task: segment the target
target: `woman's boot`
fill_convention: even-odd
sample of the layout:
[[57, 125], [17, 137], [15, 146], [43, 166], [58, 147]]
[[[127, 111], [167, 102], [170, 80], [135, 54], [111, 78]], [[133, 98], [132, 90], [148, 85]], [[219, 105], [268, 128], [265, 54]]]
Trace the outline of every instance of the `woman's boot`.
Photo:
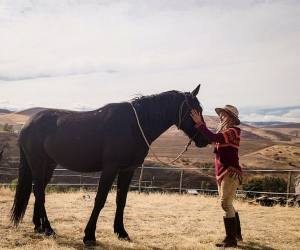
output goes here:
[[219, 247], [225, 247], [223, 248], [230, 247], [236, 247], [237, 245], [237, 238], [236, 240], [237, 233], [236, 229], [237, 231], [236, 217], [229, 218], [225, 218], [224, 216], [224, 223], [226, 235], [225, 239], [220, 243], [217, 243], [216, 246]]
[[241, 233], [241, 229], [239, 215], [237, 211], [235, 214], [235, 215], [237, 227], [237, 241], [243, 241], [242, 235]]

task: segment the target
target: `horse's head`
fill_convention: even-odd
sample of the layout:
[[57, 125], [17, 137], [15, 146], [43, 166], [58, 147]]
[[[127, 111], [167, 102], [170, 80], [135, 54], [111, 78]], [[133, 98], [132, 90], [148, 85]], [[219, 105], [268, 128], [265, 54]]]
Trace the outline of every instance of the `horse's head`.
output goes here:
[[196, 96], [197, 96], [198, 93], [200, 88], [199, 84], [191, 93], [189, 92], [184, 93], [184, 98], [180, 105], [178, 114], [178, 118], [177, 127], [185, 132], [195, 143], [197, 147], [204, 147], [208, 144], [208, 140], [194, 127], [195, 124], [190, 115], [192, 109], [199, 111], [202, 118], [202, 112], [203, 110]]

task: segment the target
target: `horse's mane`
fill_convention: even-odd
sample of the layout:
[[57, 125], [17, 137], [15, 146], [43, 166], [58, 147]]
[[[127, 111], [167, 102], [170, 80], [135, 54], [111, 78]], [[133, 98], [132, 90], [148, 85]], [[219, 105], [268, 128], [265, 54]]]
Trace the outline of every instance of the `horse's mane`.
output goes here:
[[[169, 123], [168, 117], [170, 119], [174, 119], [174, 114], [170, 113], [172, 110], [174, 113], [174, 104], [177, 108], [179, 103], [184, 97], [184, 93], [177, 91], [173, 90], [157, 94], [149, 95], [143, 96], [145, 95], [135, 97], [131, 101], [136, 109], [139, 117], [144, 125], [146, 130], [150, 130], [150, 131], [154, 128], [159, 127], [163, 127], [166, 125], [163, 123]], [[151, 121], [150, 118], [149, 114], [151, 114]], [[155, 114], [155, 116], [152, 115]], [[152, 118], [155, 117], [155, 119]]]
[[147, 95], [143, 95], [139, 94], [131, 100], [131, 102], [137, 105], [142, 104], [146, 110], [148, 108], [153, 108], [153, 105], [161, 105], [163, 102], [168, 103], [176, 101], [183, 93], [175, 90], [171, 90], [173, 91], [169, 91], [158, 94]]

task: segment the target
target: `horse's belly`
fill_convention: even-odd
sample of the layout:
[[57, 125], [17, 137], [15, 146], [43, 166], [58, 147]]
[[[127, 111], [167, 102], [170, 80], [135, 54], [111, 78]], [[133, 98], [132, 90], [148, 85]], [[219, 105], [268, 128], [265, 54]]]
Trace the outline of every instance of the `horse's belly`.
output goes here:
[[101, 171], [102, 166], [101, 162], [97, 161], [97, 159], [91, 159], [79, 157], [75, 157], [71, 158], [67, 157], [55, 157], [54, 155], [53, 159], [54, 157], [55, 162], [64, 168], [75, 171], [82, 172], [86, 172]]
[[99, 171], [101, 168], [101, 161], [100, 150], [98, 146], [91, 142], [83, 142], [79, 143], [68, 141], [62, 141], [58, 143], [53, 143], [55, 142], [47, 141], [49, 142], [45, 145], [46, 151], [50, 158], [54, 160], [58, 164], [62, 166], [71, 170], [78, 171], [88, 172], [93, 171]]
[[67, 162], [65, 163], [60, 163], [59, 165], [63, 168], [74, 171], [79, 172], [94, 172], [101, 171], [102, 169], [102, 165], [100, 164], [91, 164], [81, 163], [83, 164], [71, 162]]

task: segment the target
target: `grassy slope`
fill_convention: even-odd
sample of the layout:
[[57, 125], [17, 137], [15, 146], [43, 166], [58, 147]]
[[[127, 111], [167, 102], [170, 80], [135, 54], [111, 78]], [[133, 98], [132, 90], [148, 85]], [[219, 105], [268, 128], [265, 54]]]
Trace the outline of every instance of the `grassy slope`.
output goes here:
[[16, 125], [23, 124], [27, 121], [29, 117], [25, 115], [15, 113], [11, 113], [9, 114], [4, 114], [0, 115], [0, 123], [3, 124]]

